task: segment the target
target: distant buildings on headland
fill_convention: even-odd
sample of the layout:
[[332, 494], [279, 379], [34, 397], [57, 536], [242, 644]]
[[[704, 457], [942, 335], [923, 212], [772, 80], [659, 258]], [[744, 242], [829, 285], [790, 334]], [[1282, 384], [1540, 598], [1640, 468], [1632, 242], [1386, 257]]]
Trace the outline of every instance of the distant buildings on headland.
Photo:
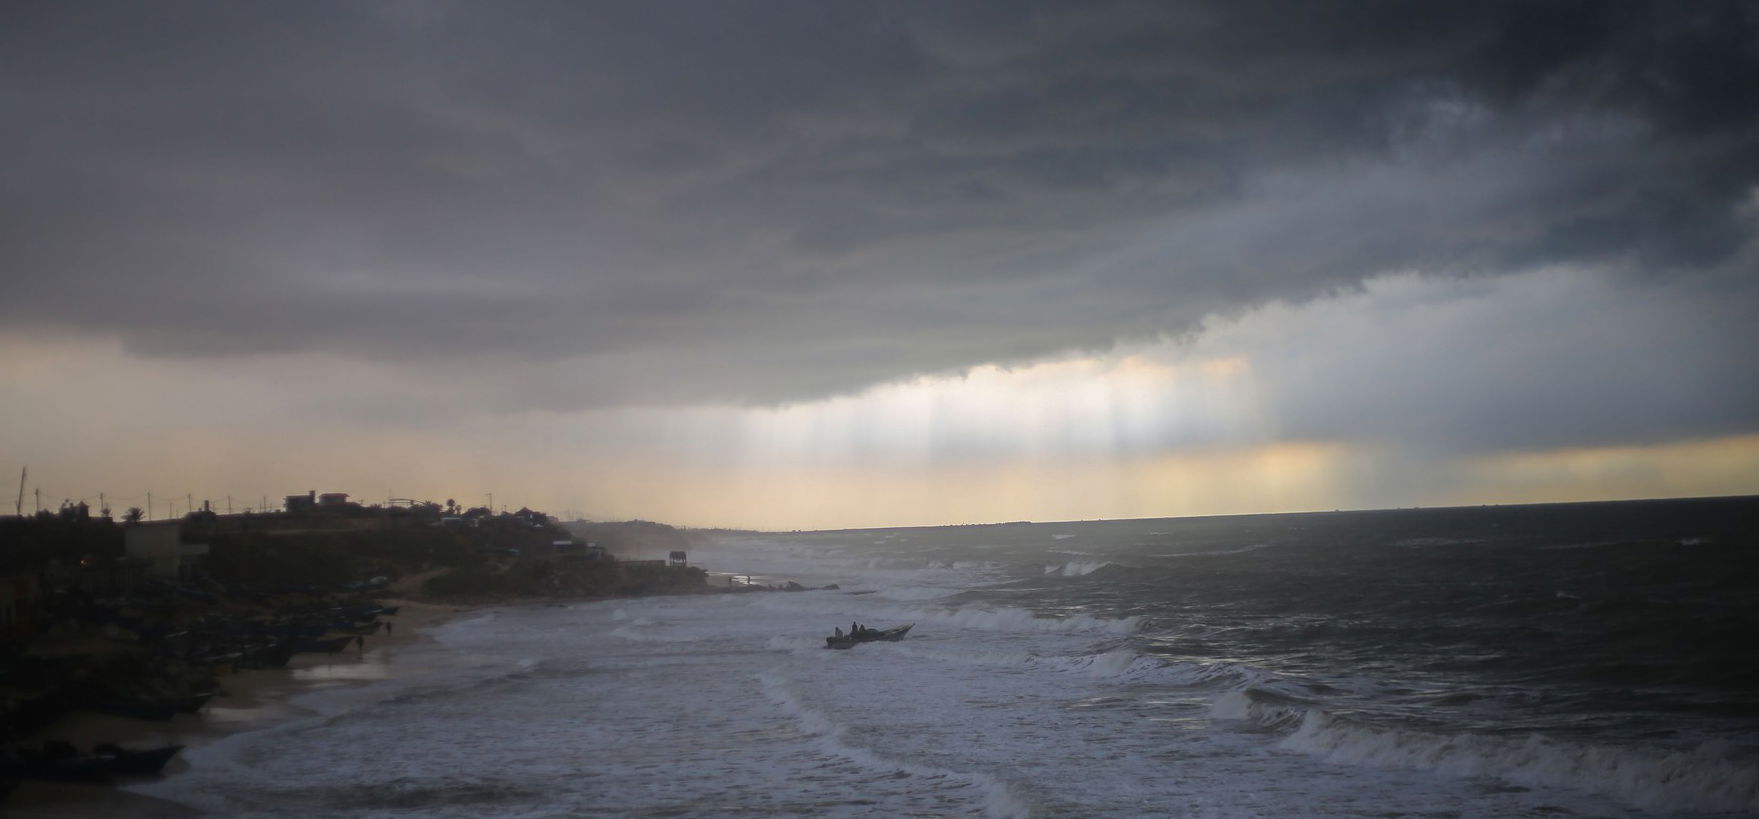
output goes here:
[[87, 503], [64, 502], [59, 510], [0, 516], [0, 645], [38, 632], [46, 604], [53, 598], [80, 600], [123, 598], [153, 587], [202, 596], [223, 587], [263, 587], [306, 582], [273, 569], [269, 559], [298, 561], [298, 552], [347, 554], [362, 573], [352, 581], [433, 561], [474, 572], [472, 561], [577, 564], [582, 566], [611, 559], [604, 546], [576, 536], [552, 517], [528, 508], [496, 513], [486, 506], [466, 508], [454, 502], [403, 500], [367, 506], [351, 501], [349, 493], [309, 491], [285, 496], [283, 511], [219, 514], [208, 503], [174, 520], [147, 520], [137, 507], [117, 520], [102, 510], [96, 515]]

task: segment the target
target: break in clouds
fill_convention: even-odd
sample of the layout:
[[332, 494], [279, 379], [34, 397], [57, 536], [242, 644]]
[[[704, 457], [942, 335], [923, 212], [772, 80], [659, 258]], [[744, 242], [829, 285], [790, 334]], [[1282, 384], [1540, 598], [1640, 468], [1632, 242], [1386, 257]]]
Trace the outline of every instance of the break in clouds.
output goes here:
[[[1758, 345], [1753, 276], [1759, 208], [1759, 11], [1741, 2], [1277, 3], [574, 3], [506, 5], [411, 3], [9, 4], [0, 30], [4, 220], [0, 232], [4, 324], [119, 339], [136, 356], [224, 362], [313, 355], [378, 363], [435, 383], [461, 376], [495, 388], [497, 410], [572, 410], [644, 404], [775, 404], [841, 395], [902, 378], [1100, 350], [1227, 327], [1248, 353], [1283, 349], [1265, 316], [1329, 317], [1312, 337], [1339, 341], [1325, 353], [1268, 359], [1294, 435], [1326, 437], [1387, 428], [1363, 413], [1398, 406], [1464, 445], [1523, 446], [1722, 434], [1750, 429], [1759, 405], [1746, 362]], [[1497, 339], [1473, 339], [1405, 320], [1400, 338], [1351, 334], [1355, 315], [1396, 315], [1400, 288], [1361, 284], [1414, 275], [1484, 281], [1589, 270], [1588, 299], [1540, 316], [1522, 308], [1521, 286], [1484, 286], [1511, 299]], [[1573, 383], [1614, 411], [1584, 425], [1554, 409]], [[1406, 351], [1439, 343], [1431, 370], [1410, 354], [1384, 369], [1365, 366], [1384, 344]], [[1528, 428], [1507, 407], [1549, 407]], [[1527, 368], [1535, 343], [1551, 371]]]

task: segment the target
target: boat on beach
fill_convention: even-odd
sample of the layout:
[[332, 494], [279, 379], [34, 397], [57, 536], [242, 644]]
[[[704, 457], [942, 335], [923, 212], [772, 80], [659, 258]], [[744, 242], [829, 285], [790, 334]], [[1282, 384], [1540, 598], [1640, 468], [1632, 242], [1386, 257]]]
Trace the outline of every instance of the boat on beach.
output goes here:
[[91, 754], [83, 754], [66, 742], [48, 741], [40, 748], [17, 748], [0, 759], [0, 778], [7, 781], [30, 780], [73, 782], [103, 781], [113, 776], [135, 777], [156, 775], [184, 746], [170, 745], [144, 750], [131, 750], [112, 744], [97, 745]]
[[910, 630], [914, 624], [906, 625], [883, 630], [866, 629], [858, 634], [847, 634], [840, 636], [826, 637], [826, 648], [844, 650], [863, 642], [886, 641], [895, 642], [901, 640]]
[[140, 750], [125, 749], [114, 744], [101, 744], [94, 747], [94, 757], [108, 763], [109, 772], [118, 775], [147, 776], [156, 775], [185, 746], [173, 744], [150, 749]]
[[346, 635], [320, 639], [305, 639], [295, 642], [294, 647], [295, 652], [326, 653], [336, 653], [355, 643], [358, 638], [354, 635]]

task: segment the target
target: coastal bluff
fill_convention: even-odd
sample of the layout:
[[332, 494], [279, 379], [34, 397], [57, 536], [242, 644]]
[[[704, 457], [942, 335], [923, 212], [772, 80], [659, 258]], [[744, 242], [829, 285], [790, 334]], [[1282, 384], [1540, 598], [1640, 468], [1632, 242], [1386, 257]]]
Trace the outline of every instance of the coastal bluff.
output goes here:
[[[121, 521], [75, 513], [0, 519], [0, 758], [28, 769], [39, 733], [74, 712], [95, 712], [154, 723], [199, 710], [239, 670], [283, 668], [297, 653], [331, 654], [381, 638], [400, 600], [443, 605], [489, 605], [535, 599], [591, 599], [709, 592], [706, 572], [679, 560], [618, 559], [596, 541], [584, 541], [541, 512], [470, 510], [448, 516], [437, 505], [395, 509], [346, 505], [269, 514], [220, 515], [203, 512], [167, 521]], [[624, 527], [681, 539], [684, 533], [658, 523]], [[620, 524], [593, 524], [615, 534]]]

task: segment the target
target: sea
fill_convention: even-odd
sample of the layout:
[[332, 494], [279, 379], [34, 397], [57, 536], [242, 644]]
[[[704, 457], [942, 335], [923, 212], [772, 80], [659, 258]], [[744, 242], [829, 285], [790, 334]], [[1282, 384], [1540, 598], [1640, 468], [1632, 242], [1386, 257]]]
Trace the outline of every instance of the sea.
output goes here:
[[[704, 534], [688, 558], [740, 592], [514, 606], [465, 613], [389, 657], [382, 678], [302, 694], [295, 716], [188, 752], [188, 770], [134, 789], [224, 816], [645, 817], [1736, 817], [1759, 813], [1759, 498], [1689, 500], [807, 532]], [[872, 629], [914, 624], [906, 639], [828, 651], [824, 638], [857, 622]]]

